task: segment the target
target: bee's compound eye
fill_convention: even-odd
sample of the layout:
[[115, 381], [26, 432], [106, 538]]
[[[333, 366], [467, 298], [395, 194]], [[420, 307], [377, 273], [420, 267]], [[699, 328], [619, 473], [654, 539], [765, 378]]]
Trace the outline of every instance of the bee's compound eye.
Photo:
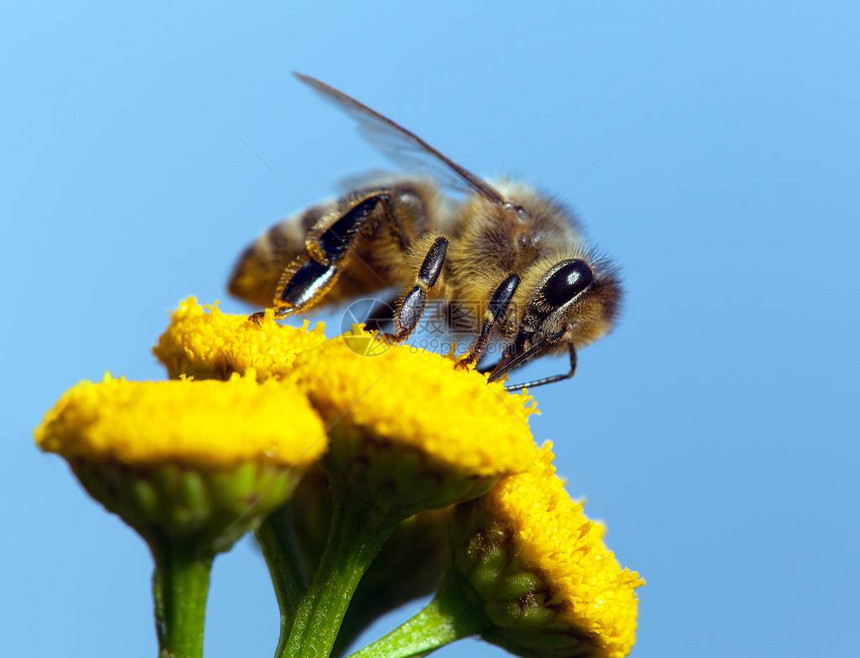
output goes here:
[[549, 277], [542, 287], [542, 293], [545, 300], [553, 306], [559, 307], [570, 301], [589, 287], [594, 282], [594, 276], [590, 267], [584, 261], [576, 259], [564, 264]]

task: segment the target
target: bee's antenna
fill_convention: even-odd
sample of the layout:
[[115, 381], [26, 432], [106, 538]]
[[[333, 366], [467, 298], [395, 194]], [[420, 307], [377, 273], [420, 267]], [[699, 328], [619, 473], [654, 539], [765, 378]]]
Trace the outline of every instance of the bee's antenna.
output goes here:
[[633, 125], [631, 124], [603, 153], [588, 166], [584, 172], [559, 195], [549, 202], [538, 212], [536, 216], [540, 216], [544, 212], [552, 205], [559, 203], [579, 181], [583, 179], [587, 173], [599, 163], [626, 135], [632, 129]]

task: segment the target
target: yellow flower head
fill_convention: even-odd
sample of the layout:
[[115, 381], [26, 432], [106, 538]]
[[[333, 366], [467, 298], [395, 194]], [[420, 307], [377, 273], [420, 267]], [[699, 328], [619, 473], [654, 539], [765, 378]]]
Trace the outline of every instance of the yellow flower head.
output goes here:
[[[485, 376], [472, 371], [455, 370], [452, 359], [406, 346], [391, 346], [378, 340], [376, 335], [357, 328], [341, 337], [326, 341], [320, 327], [310, 331], [277, 325], [269, 313], [258, 326], [243, 316], [222, 314], [216, 307], [207, 312], [191, 298], [174, 313], [171, 324], [154, 351], [173, 377], [182, 372], [202, 378], [221, 378], [253, 368], [258, 380], [287, 378], [297, 383], [330, 426], [331, 437], [351, 437], [330, 453], [328, 462], [352, 471], [350, 477], [355, 482], [357, 464], [371, 464], [375, 473], [391, 473], [403, 483], [423, 485], [445, 474], [455, 474], [464, 488], [457, 500], [483, 493], [495, 477], [526, 470], [537, 453], [526, 420], [536, 409], [528, 394], [510, 395], [500, 383], [488, 384]], [[425, 507], [444, 506], [454, 501], [445, 495], [420, 503]]]
[[635, 589], [645, 583], [638, 574], [620, 566], [614, 555], [603, 543], [604, 527], [584, 516], [582, 503], [571, 500], [552, 463], [551, 445], [547, 444], [542, 451], [541, 457], [530, 471], [502, 479], [485, 497], [458, 506], [454, 522], [455, 567], [483, 603], [483, 611], [495, 627], [485, 638], [518, 653], [540, 656], [579, 655], [619, 658], [628, 654], [634, 643], [638, 603]]
[[181, 303], [172, 316], [170, 325], [153, 349], [154, 354], [166, 367], [172, 379], [184, 374], [200, 379], [227, 379], [234, 372], [243, 373], [252, 367], [260, 380], [269, 377], [281, 378], [291, 371], [297, 354], [326, 340], [322, 323], [309, 332], [307, 320], [301, 329], [277, 324], [270, 310], [259, 323], [249, 321], [247, 316], [221, 313], [216, 303], [206, 307], [201, 306], [193, 296]]
[[36, 443], [44, 450], [58, 453], [67, 458], [82, 458], [93, 461], [116, 461], [130, 466], [153, 465], [168, 463], [202, 466], [229, 466], [240, 462], [261, 461], [283, 466], [308, 465], [318, 460], [326, 446], [324, 429], [320, 419], [294, 385], [272, 381], [259, 385], [250, 373], [247, 377], [234, 376], [229, 382], [188, 380], [133, 382], [107, 376], [99, 383], [83, 381], [66, 392], [35, 431]]
[[[327, 342], [317, 349], [305, 351], [298, 358], [293, 376], [329, 425], [332, 444], [327, 459], [328, 469], [341, 475], [332, 479], [369, 484], [378, 500], [380, 488], [385, 490], [388, 503], [412, 504], [407, 491], [440, 489], [439, 482], [446, 480], [474, 488], [473, 496], [484, 492], [497, 476], [525, 471], [538, 454], [527, 423], [528, 416], [536, 411], [533, 399], [524, 393], [513, 395], [505, 392], [502, 383], [488, 384], [485, 376], [473, 371], [456, 370], [452, 359], [404, 345], [395, 345], [386, 350], [356, 350], [356, 343], [375, 341], [375, 335], [356, 328], [345, 336]], [[425, 507], [443, 506], [455, 502], [445, 495], [424, 501]]]
[[406, 345], [394, 345], [375, 356], [365, 357], [355, 350], [357, 340], [375, 341], [374, 334], [355, 328], [352, 332], [327, 342], [318, 349], [304, 353], [297, 359], [296, 379], [324, 418], [352, 427], [377, 441], [393, 442], [418, 450], [451, 467], [465, 469], [483, 477], [522, 471], [536, 458], [537, 453], [528, 425], [528, 417], [537, 411], [533, 398], [524, 392], [513, 394], [506, 392], [501, 382], [487, 383], [486, 376], [473, 371], [456, 370], [452, 359]]
[[274, 381], [258, 384], [252, 371], [244, 379], [237, 375], [229, 381], [191, 381], [131, 382], [106, 376], [101, 383], [81, 382], [65, 393], [35, 431], [36, 442], [43, 450], [63, 455], [88, 492], [110, 510], [118, 514], [151, 543], [167, 536], [191, 541], [203, 551], [222, 551], [288, 498], [306, 468], [317, 460], [328, 445], [322, 423], [302, 393], [289, 384]]

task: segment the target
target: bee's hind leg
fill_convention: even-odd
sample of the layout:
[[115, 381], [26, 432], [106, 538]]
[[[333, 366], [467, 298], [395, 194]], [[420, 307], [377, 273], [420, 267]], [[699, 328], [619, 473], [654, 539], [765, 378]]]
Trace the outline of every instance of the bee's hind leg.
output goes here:
[[493, 330], [505, 315], [520, 282], [520, 277], [515, 273], [511, 273], [497, 286], [491, 297], [483, 319], [482, 326], [467, 355], [456, 363], [456, 368], [465, 368], [480, 360], [492, 335]]
[[[308, 255], [301, 255], [284, 272], [277, 290], [273, 310], [275, 319], [283, 318], [311, 306], [324, 295], [334, 282], [338, 272], [337, 260], [332, 259], [331, 263], [318, 263]], [[259, 323], [265, 315], [265, 311], [260, 311], [249, 316], [249, 320]]]
[[[313, 231], [306, 240], [306, 252], [294, 259], [282, 274], [274, 296], [273, 305], [275, 318], [281, 318], [312, 307], [317, 304], [334, 285], [344, 268], [346, 257], [354, 249], [360, 235], [369, 232], [378, 221], [389, 221], [393, 232], [401, 230], [395, 214], [391, 195], [383, 190], [360, 200], [329, 226]], [[266, 312], [258, 312], [251, 315], [249, 319], [258, 323]]]
[[394, 342], [401, 342], [407, 339], [416, 328], [426, 306], [427, 294], [436, 283], [441, 273], [447, 255], [448, 241], [445, 237], [440, 236], [433, 241], [424, 258], [415, 279], [415, 285], [404, 297], [397, 309], [395, 318], [396, 333], [387, 337]]

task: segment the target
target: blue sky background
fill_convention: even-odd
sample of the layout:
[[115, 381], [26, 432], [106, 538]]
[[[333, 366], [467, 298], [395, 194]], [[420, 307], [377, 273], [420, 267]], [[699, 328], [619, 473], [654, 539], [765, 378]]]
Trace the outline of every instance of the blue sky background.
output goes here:
[[[572, 494], [590, 498], [589, 513], [608, 522], [608, 542], [622, 561], [644, 574], [637, 656], [856, 655], [858, 510], [858, 320], [860, 13], [851, 3], [742, 2], [740, 3], [372, 3], [361, 9], [302, 2], [228, 5], [217, 3], [4, 3], [0, 11], [0, 212], [3, 228], [2, 404], [5, 429], [0, 448], [0, 499], [3, 503], [0, 626], [6, 656], [153, 656], [155, 649], [149, 586], [150, 562], [142, 541], [85, 495], [60, 459], [35, 450], [30, 432], [62, 391], [82, 378], [99, 378], [105, 370], [139, 379], [164, 376], [149, 351], [178, 300], [191, 294], [239, 312], [247, 308], [225, 297], [224, 282], [238, 251], [264, 227], [302, 204], [229, 132], [234, 130], [308, 203], [329, 195], [342, 176], [385, 165], [344, 119], [288, 76], [295, 69], [321, 77], [393, 116], [472, 169], [486, 175], [513, 173], [559, 194], [631, 125], [632, 129], [564, 198], [580, 212], [593, 238], [623, 264], [629, 295], [616, 333], [582, 353], [577, 380], [537, 391], [543, 415], [533, 424], [538, 438], [554, 438]], [[271, 656], [278, 617], [263, 564], [247, 540], [215, 562], [206, 640], [208, 657]], [[439, 652], [441, 656], [501, 655], [486, 645], [463, 643]], [[528, 372], [552, 375], [564, 362], [543, 361]], [[376, 636], [395, 622], [387, 618], [370, 632]]]

